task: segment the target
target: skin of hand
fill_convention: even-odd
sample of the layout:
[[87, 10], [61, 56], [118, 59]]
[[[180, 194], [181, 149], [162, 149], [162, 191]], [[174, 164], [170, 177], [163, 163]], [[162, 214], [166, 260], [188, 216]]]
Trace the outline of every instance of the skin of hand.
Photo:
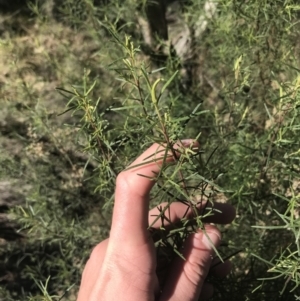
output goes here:
[[[201, 229], [196, 234], [191, 234], [185, 242], [182, 253], [186, 261], [177, 256], [170, 266], [167, 279], [162, 290], [160, 290], [156, 273], [157, 259], [153, 240], [147, 227], [154, 222], [159, 211], [156, 207], [149, 212], [149, 193], [155, 183], [148, 178], [139, 176], [142, 175], [152, 177], [159, 172], [164, 156], [164, 147], [155, 143], [133, 162], [130, 166], [135, 166], [144, 162], [149, 162], [149, 158], [155, 158], [149, 163], [123, 171], [117, 176], [115, 195], [115, 200], [110, 237], [97, 245], [93, 250], [84, 270], [77, 301], [110, 301], [114, 300], [131, 301], [191, 301], [204, 300], [212, 295], [213, 286], [204, 282], [209, 272], [216, 276], [224, 277], [229, 273], [231, 265], [228, 261], [220, 264], [210, 271], [211, 266], [215, 264], [212, 242], [216, 248], [220, 244], [221, 238], [220, 232], [214, 225], [206, 224], [205, 228], [206, 236]], [[235, 216], [235, 209], [228, 204], [216, 203], [215, 207], [220, 212], [208, 218], [205, 222], [225, 224], [231, 222]], [[179, 221], [186, 212], [187, 206], [179, 202], [175, 202], [170, 205], [169, 213], [171, 222]], [[197, 142], [190, 140], [183, 140], [175, 147], [187, 147], [191, 145], [198, 147]], [[160, 224], [159, 219], [151, 226], [159, 228]], [[172, 161], [172, 155], [169, 155], [167, 161]], [[190, 210], [187, 215], [193, 216]], [[162, 208], [167, 204], [161, 204]]]

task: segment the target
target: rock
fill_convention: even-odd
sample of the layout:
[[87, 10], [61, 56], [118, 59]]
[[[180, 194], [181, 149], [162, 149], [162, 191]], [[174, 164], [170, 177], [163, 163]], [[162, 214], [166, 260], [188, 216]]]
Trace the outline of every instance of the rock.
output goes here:
[[18, 227], [15, 222], [10, 221], [7, 216], [6, 214], [0, 214], [0, 244], [2, 241], [2, 245], [4, 245], [4, 242], [7, 241], [13, 241], [20, 238], [24, 237], [23, 235], [17, 232], [17, 229]]
[[25, 236], [17, 232], [19, 226], [15, 222], [10, 220], [6, 212], [12, 207], [24, 203], [25, 199], [23, 195], [14, 189], [12, 183], [8, 181], [2, 180], [0, 183], [0, 245], [5, 245], [5, 242], [10, 241], [14, 241]]
[[13, 188], [11, 182], [7, 181], [0, 181], [0, 212], [3, 212], [14, 206], [24, 203], [25, 199], [23, 195], [13, 190]]

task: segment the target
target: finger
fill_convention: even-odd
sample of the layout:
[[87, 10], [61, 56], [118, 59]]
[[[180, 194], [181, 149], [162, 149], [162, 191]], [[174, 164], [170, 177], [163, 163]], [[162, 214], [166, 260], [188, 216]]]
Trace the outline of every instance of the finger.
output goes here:
[[220, 278], [225, 278], [230, 272], [232, 267], [232, 263], [228, 260], [227, 259], [224, 263], [220, 262], [219, 258], [215, 258], [210, 269], [209, 274], [209, 275]]
[[202, 289], [200, 293], [199, 301], [206, 300], [207, 300], [212, 297], [214, 292], [214, 288], [212, 284], [210, 283], [204, 282], [204, 285], [203, 283]]
[[93, 250], [87, 263], [85, 267], [82, 275], [81, 284], [79, 292], [77, 301], [86, 300], [90, 293], [93, 289], [98, 278], [99, 278], [99, 274], [101, 270], [102, 263], [103, 263], [108, 243], [108, 238], [97, 245]]
[[[154, 178], [159, 172], [163, 163], [174, 161], [175, 159], [171, 150], [167, 150], [166, 147], [158, 144], [154, 144], [149, 148], [129, 166], [132, 167], [120, 173], [117, 178], [115, 197], [115, 201], [110, 238], [115, 242], [122, 242], [126, 240], [126, 246], [143, 244], [149, 240], [149, 234], [147, 230], [148, 224], [149, 196], [150, 191], [154, 184], [154, 181], [148, 178]], [[192, 140], [183, 140], [176, 144], [173, 148], [178, 149], [182, 147], [187, 147], [190, 145], [197, 146], [198, 144]], [[179, 152], [175, 155], [180, 156]]]
[[[225, 261], [224, 263], [220, 263], [220, 260], [217, 258], [215, 258], [212, 263], [212, 266], [209, 272], [209, 275], [214, 277], [223, 278], [227, 276], [230, 272], [232, 265], [230, 261]], [[214, 290], [214, 288], [212, 284], [208, 282], [204, 282], [200, 295], [199, 301], [206, 300], [207, 300], [212, 297]]]
[[[198, 233], [190, 235], [185, 244], [182, 253], [186, 261], [179, 257], [175, 258], [174, 263], [171, 268], [169, 275], [160, 300], [163, 301], [187, 300], [194, 301], [198, 300], [201, 290], [210, 268], [213, 259], [214, 250], [212, 244], [216, 247], [219, 245], [221, 238], [220, 233], [217, 228], [211, 225], [205, 227], [206, 235], [202, 229]], [[210, 240], [206, 237], [209, 236]]]
[[[149, 213], [149, 226], [154, 228], [158, 228], [163, 227], [167, 229], [172, 225], [177, 223], [184, 217], [188, 219], [193, 218], [195, 213], [193, 209], [187, 204], [179, 202], [174, 202], [171, 204], [167, 203], [163, 203], [156, 207], [152, 209]], [[208, 213], [206, 212], [212, 211], [213, 215], [207, 217], [203, 219], [203, 223], [208, 223], [227, 224], [232, 222], [235, 217], [235, 208], [229, 204], [223, 203], [214, 203], [213, 206], [209, 203], [208, 204], [203, 202], [204, 203], [199, 203], [196, 207], [199, 215], [204, 215]], [[167, 218], [161, 218], [162, 212], [163, 210], [163, 215]]]

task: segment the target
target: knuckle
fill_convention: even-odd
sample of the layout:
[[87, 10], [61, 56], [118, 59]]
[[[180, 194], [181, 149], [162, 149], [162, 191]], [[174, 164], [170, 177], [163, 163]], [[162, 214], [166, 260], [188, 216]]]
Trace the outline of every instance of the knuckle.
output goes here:
[[100, 243], [96, 245], [93, 249], [90, 255], [90, 259], [94, 258], [98, 258], [102, 255], [103, 251], [103, 248], [102, 243]]
[[130, 183], [130, 177], [127, 172], [122, 171], [124, 172], [119, 173], [116, 179], [116, 187], [118, 188], [122, 188], [123, 192], [125, 188], [126, 191], [128, 191], [130, 185], [129, 181]]

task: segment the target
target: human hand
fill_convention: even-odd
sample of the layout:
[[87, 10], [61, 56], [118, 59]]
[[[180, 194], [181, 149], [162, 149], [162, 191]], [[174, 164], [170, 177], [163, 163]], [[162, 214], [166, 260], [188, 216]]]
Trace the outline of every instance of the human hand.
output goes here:
[[[216, 247], [220, 244], [221, 236], [217, 228], [207, 223], [205, 227], [206, 236], [203, 229], [189, 236], [185, 242], [182, 253], [186, 261], [177, 256], [169, 267], [169, 274], [161, 291], [156, 273], [157, 259], [153, 240], [147, 227], [155, 221], [155, 217], [160, 211], [156, 208], [149, 211], [149, 193], [154, 184], [148, 177], [152, 177], [159, 172], [163, 160], [162, 147], [155, 143], [131, 164], [131, 166], [139, 166], [121, 172], [117, 177], [113, 215], [110, 237], [97, 245], [92, 252], [84, 270], [77, 301], [110, 301], [114, 300], [131, 301], [152, 301], [156, 300], [163, 301], [194, 301], [211, 296], [212, 292], [212, 286], [204, 282], [213, 263], [214, 251], [212, 244]], [[235, 210], [229, 204], [215, 204], [215, 208], [222, 212], [208, 218], [205, 222], [216, 223], [229, 223], [235, 218]], [[187, 208], [185, 204], [178, 202], [173, 202], [168, 210], [169, 220], [173, 223], [179, 221], [186, 214]], [[230, 263], [226, 262], [219, 265], [210, 272], [217, 276], [226, 276], [230, 269]], [[192, 143], [197, 146], [194, 141], [184, 141], [185, 148]], [[153, 225], [156, 229], [161, 226], [158, 219]], [[155, 158], [152, 163], [140, 164], [148, 161], [150, 157]], [[187, 216], [193, 217], [192, 210], [188, 210]], [[172, 155], [168, 160], [172, 161]], [[141, 174], [147, 177], [140, 177]], [[167, 205], [162, 203], [162, 207]]]

